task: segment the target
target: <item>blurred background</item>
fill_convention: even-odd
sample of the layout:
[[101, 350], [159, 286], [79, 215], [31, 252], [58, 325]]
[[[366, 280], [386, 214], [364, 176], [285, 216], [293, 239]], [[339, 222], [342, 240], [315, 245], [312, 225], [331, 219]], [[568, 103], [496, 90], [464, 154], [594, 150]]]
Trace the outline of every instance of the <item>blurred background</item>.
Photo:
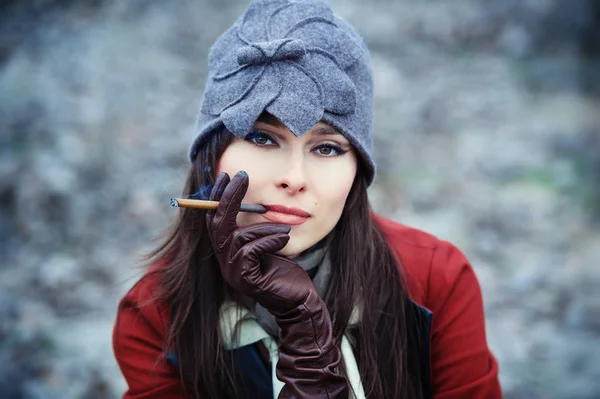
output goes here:
[[[592, 0], [429, 0], [332, 0], [333, 9], [357, 28], [372, 50], [376, 89], [376, 157], [379, 173], [369, 192], [375, 210], [389, 218], [430, 232], [459, 246], [471, 260], [483, 288], [489, 343], [499, 362], [505, 398], [600, 398], [600, 112], [600, 2]], [[118, 300], [141, 274], [139, 255], [152, 247], [176, 214], [168, 199], [181, 193], [187, 168], [187, 152], [204, 85], [209, 46], [247, 6], [247, 0], [112, 1], [106, 0], [4, 0], [0, 10], [0, 398], [118, 398], [126, 387], [112, 353], [111, 334]]]

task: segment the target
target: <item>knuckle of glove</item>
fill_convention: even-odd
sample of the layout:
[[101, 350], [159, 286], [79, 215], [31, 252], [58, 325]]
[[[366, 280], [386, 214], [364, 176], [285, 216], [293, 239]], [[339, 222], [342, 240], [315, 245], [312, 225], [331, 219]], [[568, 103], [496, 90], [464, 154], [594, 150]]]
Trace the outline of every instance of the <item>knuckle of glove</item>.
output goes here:
[[239, 242], [246, 243], [255, 240], [260, 237], [266, 235], [265, 230], [260, 228], [262, 227], [260, 226], [253, 225], [248, 227], [236, 229], [233, 233], [233, 242]]

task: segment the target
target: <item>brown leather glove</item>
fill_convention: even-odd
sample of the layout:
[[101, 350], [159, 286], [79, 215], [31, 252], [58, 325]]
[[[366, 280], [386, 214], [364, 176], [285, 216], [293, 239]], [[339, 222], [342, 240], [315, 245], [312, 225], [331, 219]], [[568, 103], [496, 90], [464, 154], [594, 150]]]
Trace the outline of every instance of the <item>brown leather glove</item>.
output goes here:
[[333, 342], [331, 320], [326, 306], [319, 296], [310, 278], [302, 268], [290, 260], [273, 254], [285, 246], [289, 240], [290, 225], [275, 223], [261, 223], [243, 227], [237, 227], [236, 217], [248, 187], [248, 175], [242, 171], [237, 173], [231, 181], [226, 173], [219, 173], [209, 199], [221, 202], [214, 212], [207, 212], [206, 221], [212, 244], [224, 279], [233, 289], [254, 299], [274, 315], [281, 330], [279, 347], [280, 357], [277, 367], [277, 377], [286, 384], [278, 398], [348, 398], [348, 388], [347, 379], [337, 373], [336, 369], [341, 359], [340, 351]]

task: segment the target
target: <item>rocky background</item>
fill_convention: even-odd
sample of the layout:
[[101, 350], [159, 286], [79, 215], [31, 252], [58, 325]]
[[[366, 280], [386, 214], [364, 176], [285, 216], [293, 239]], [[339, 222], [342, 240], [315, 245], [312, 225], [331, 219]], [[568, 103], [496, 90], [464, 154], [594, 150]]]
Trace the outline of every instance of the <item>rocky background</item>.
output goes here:
[[[458, 245], [470, 258], [483, 286], [490, 346], [499, 360], [505, 398], [547, 399], [600, 398], [600, 166], [600, 2], [592, 0], [429, 0], [334, 0], [333, 8], [358, 28], [372, 50], [376, 79], [376, 155], [380, 173], [369, 192], [375, 209], [386, 216], [433, 233]], [[167, 200], [180, 193], [187, 168], [186, 153], [205, 81], [208, 47], [248, 4], [242, 0], [118, 1], [96, 0], [32, 0], [0, 2], [0, 379], [0, 398], [117, 398], [126, 388], [111, 351], [111, 331], [118, 299], [142, 273], [138, 260], [176, 215]]]

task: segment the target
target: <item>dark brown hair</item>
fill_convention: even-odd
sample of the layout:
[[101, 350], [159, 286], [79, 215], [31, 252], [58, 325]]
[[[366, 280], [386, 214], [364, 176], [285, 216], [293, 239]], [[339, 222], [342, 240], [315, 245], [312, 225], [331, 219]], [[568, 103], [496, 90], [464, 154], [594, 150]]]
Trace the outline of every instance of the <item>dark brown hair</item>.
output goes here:
[[[415, 399], [421, 398], [421, 361], [418, 328], [419, 316], [407, 295], [404, 282], [397, 262], [378, 227], [371, 217], [364, 168], [360, 160], [357, 174], [340, 219], [335, 228], [330, 250], [333, 268], [329, 289], [325, 299], [332, 318], [335, 338], [340, 341], [347, 328], [354, 304], [361, 305], [361, 319], [358, 325], [350, 331], [362, 381], [367, 397]], [[155, 271], [160, 274], [161, 287], [156, 300], [168, 302], [171, 310], [171, 317], [162, 355], [175, 351], [182, 384], [186, 391], [197, 398], [241, 398], [243, 389], [237, 385], [232, 354], [223, 348], [218, 323], [220, 306], [228, 296], [234, 295], [222, 280], [219, 267], [214, 258], [205, 225], [205, 211], [182, 208], [165, 241], [147, 257], [150, 264], [165, 263]], [[190, 168], [183, 195], [187, 195], [212, 188], [218, 159], [233, 139], [233, 135], [225, 130], [210, 136], [201, 144], [197, 159]]]

